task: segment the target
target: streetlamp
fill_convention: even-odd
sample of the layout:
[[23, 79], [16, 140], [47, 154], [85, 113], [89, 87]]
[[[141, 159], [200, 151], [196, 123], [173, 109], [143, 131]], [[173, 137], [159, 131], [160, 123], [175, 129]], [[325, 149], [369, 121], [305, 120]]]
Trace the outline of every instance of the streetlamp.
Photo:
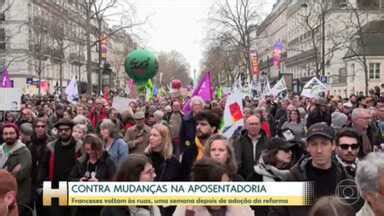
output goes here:
[[[325, 19], [326, 11], [323, 5], [321, 5], [321, 35], [321, 46], [322, 51], [321, 58], [321, 76], [325, 76]], [[308, 4], [306, 3], [304, 3], [300, 5], [302, 6], [300, 7], [304, 8], [308, 8]], [[318, 71], [316, 73], [318, 76]], [[315, 53], [316, 55], [318, 54], [316, 53]], [[322, 4], [321, 2], [320, 4]]]

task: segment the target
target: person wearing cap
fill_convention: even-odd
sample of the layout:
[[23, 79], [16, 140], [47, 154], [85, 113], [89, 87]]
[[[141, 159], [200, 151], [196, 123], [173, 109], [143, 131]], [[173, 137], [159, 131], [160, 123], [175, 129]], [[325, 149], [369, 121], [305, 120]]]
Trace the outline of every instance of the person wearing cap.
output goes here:
[[308, 128], [313, 124], [320, 122], [325, 122], [329, 125], [331, 125], [331, 114], [328, 107], [326, 106], [328, 105], [327, 100], [326, 98], [320, 98], [315, 101], [315, 105], [313, 109], [309, 112], [307, 120], [307, 128]]
[[25, 144], [20, 141], [20, 132], [18, 128], [15, 124], [4, 124], [2, 134], [4, 142], [0, 147], [0, 169], [6, 170], [12, 174], [17, 179], [18, 189], [17, 198], [19, 202], [22, 206], [20, 209], [20, 214], [22, 215], [28, 212], [31, 200], [31, 175], [32, 159], [30, 151]]
[[145, 149], [147, 146], [149, 142], [150, 131], [151, 129], [145, 123], [145, 113], [142, 111], [137, 111], [134, 115], [135, 122], [136, 122], [134, 126], [127, 129], [125, 135], [124, 139], [127, 144], [128, 144], [130, 154], [131, 153], [138, 153], [143, 154]]
[[[306, 141], [306, 149], [310, 156], [298, 162], [290, 171], [286, 179], [288, 181], [310, 181], [314, 182], [314, 199], [315, 201], [324, 196], [334, 195], [336, 191], [339, 182], [348, 179], [353, 182], [352, 178], [338, 162], [332, 160], [332, 156], [334, 153], [336, 147], [334, 141], [334, 130], [325, 123], [321, 122], [314, 124], [309, 128]], [[272, 207], [268, 215], [273, 216], [279, 215], [290, 216], [295, 216], [308, 215], [310, 208], [308, 207]]]
[[0, 215], [3, 216], [17, 216], [19, 215], [18, 211], [17, 198], [17, 182], [15, 178], [12, 174], [7, 171], [3, 170], [0, 170]]
[[[57, 139], [47, 144], [48, 150], [43, 157], [44, 158], [39, 169], [38, 178], [42, 180], [52, 181], [52, 187], [58, 187], [59, 181], [68, 181], [70, 173], [73, 168], [76, 164], [77, 158], [81, 157], [81, 144], [74, 139], [72, 135], [72, 130], [74, 123], [69, 119], [61, 119], [54, 125], [58, 132], [58, 135]], [[48, 210], [50, 215], [60, 216], [63, 215], [70, 215], [70, 209], [63, 207], [59, 207], [52, 205]]]

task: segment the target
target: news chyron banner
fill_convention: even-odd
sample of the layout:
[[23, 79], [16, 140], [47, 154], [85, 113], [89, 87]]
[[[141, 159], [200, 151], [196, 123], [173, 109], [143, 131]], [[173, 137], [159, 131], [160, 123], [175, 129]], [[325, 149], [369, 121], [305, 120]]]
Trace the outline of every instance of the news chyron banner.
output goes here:
[[43, 191], [43, 205], [48, 206], [52, 205], [52, 199], [57, 198], [60, 206], [134, 206], [138, 205], [143, 206], [160, 205], [165, 206], [169, 205], [176, 206], [188, 205], [187, 206], [199, 205], [220, 206], [226, 205], [247, 206], [251, 205], [258, 206], [307, 206], [312, 204], [313, 200], [313, 184], [310, 182], [59, 182], [59, 188], [55, 189], [51, 188], [51, 182], [44, 182]]

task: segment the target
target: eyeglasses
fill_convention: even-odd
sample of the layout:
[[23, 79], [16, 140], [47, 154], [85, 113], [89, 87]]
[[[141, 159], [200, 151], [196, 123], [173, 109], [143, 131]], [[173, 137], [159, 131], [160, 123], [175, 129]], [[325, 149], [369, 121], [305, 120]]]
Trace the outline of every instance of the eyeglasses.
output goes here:
[[34, 127], [39, 128], [45, 128], [47, 126], [45, 125], [37, 125]]
[[341, 149], [346, 150], [348, 150], [350, 148], [353, 150], [355, 150], [359, 148], [359, 145], [357, 144], [350, 144], [352, 145], [346, 144], [341, 144], [339, 145]]

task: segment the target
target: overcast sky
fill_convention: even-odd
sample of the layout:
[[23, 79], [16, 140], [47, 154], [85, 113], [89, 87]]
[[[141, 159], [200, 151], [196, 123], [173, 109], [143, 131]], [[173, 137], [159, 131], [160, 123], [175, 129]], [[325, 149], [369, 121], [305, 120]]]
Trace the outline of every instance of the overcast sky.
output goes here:
[[[145, 27], [144, 42], [145, 42], [144, 46], [154, 51], [168, 51], [175, 50], [183, 54], [191, 66], [191, 70], [196, 69], [199, 73], [199, 65], [202, 55], [204, 49], [202, 41], [206, 35], [208, 13], [215, 0], [130, 0], [135, 5], [138, 19], [150, 16], [149, 22]], [[268, 12], [271, 10], [274, 0], [267, 0], [268, 3], [263, 10]]]

